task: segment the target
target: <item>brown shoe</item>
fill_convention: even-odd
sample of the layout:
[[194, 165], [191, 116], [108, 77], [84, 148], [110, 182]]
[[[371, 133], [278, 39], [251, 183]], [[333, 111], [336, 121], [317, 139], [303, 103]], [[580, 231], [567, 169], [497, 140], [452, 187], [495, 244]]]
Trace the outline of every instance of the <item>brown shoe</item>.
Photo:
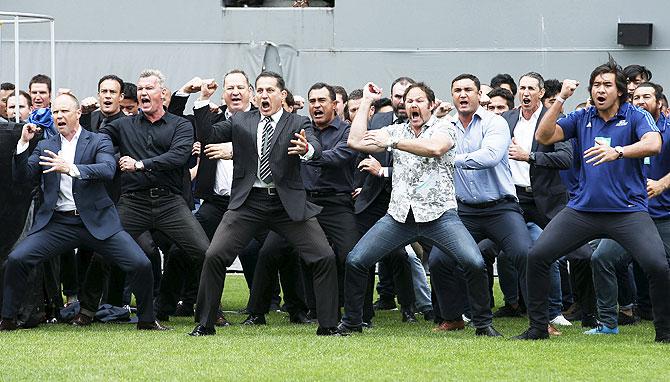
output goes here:
[[137, 330], [145, 330], [160, 331], [164, 331], [171, 330], [171, 328], [161, 325], [158, 321], [148, 322], [138, 321], [137, 326]]
[[0, 322], [0, 331], [13, 331], [18, 329], [18, 327], [16, 321], [11, 319], [2, 319]]
[[433, 329], [434, 332], [447, 331], [451, 331], [462, 330], [465, 328], [465, 324], [463, 320], [458, 320], [454, 321], [445, 321], [442, 323], [437, 327]]
[[548, 332], [550, 336], [560, 336], [562, 333], [556, 328], [553, 325], [549, 324], [548, 327]]
[[230, 326], [231, 325], [222, 312], [219, 312], [217, 315], [215, 323], [215, 326], [222, 327]]
[[74, 318], [72, 321], [72, 325], [74, 326], [78, 326], [82, 327], [84, 326], [88, 326], [92, 324], [93, 318], [86, 315], [82, 313], [78, 313]]

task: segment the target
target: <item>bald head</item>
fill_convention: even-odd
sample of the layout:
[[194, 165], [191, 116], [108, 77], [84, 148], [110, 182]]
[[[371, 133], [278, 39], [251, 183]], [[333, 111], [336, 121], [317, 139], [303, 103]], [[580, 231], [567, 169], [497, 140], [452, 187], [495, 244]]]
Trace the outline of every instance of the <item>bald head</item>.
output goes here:
[[70, 140], [76, 133], [79, 128], [79, 119], [81, 114], [79, 102], [75, 96], [66, 93], [58, 96], [52, 103], [52, 113], [54, 122], [58, 130], [66, 139]]

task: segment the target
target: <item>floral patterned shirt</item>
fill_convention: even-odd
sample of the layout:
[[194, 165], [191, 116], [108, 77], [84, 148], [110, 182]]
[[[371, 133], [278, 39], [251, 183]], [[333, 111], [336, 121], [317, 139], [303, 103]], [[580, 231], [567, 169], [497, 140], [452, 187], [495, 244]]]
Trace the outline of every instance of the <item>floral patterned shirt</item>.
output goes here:
[[[405, 222], [411, 208], [415, 222], [428, 222], [438, 219], [445, 211], [457, 208], [453, 176], [454, 170], [454, 148], [438, 158], [423, 157], [397, 149], [393, 150], [393, 165], [392, 192], [388, 212], [397, 222]], [[433, 115], [422, 128], [418, 138], [409, 123], [405, 123], [390, 125], [383, 128], [391, 137], [402, 139], [429, 138], [437, 133], [447, 133], [456, 144], [454, 126], [446, 120], [440, 120]]]

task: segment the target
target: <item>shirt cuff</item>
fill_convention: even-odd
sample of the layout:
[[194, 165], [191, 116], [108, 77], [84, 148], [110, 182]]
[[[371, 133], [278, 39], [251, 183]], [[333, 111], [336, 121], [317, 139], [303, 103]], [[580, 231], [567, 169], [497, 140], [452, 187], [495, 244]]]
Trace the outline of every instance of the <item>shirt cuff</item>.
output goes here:
[[181, 97], [185, 97], [187, 98], [191, 95], [190, 94], [178, 91], [176, 92], [175, 92], [174, 96]]
[[80, 179], [81, 177], [80, 171], [78, 169], [76, 165], [72, 164], [70, 166], [70, 170], [68, 174], [71, 177]]
[[464, 165], [466, 158], [466, 154], [456, 154], [455, 157], [454, 162], [454, 166], [457, 167], [465, 167], [462, 165]]
[[308, 148], [307, 152], [303, 155], [300, 156], [301, 159], [306, 161], [312, 159], [313, 156], [315, 151], [313, 147], [309, 142], [308, 145], [307, 143]]
[[194, 100], [193, 108], [195, 109], [199, 109], [208, 105], [209, 105], [210, 101], [208, 100], [196, 100], [195, 102]]
[[381, 167], [379, 172], [379, 176], [381, 177], [388, 178], [389, 176], [389, 168], [387, 167]]
[[29, 142], [22, 144], [20, 140], [17, 142], [16, 151], [17, 156], [27, 150], [29, 146]]

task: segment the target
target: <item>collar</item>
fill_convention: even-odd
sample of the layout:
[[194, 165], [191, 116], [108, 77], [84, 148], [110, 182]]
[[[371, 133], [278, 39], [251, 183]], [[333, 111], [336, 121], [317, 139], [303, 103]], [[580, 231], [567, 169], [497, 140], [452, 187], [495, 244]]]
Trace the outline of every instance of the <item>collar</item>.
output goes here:
[[[336, 128], [334, 129], [338, 130], [344, 125], [346, 125], [342, 119], [338, 118], [340, 117], [336, 115], [335, 117], [329, 124], [326, 128], [331, 127]], [[312, 124], [315, 130], [320, 130], [314, 123], [313, 121]]]
[[82, 131], [82, 129], [81, 125], [79, 125], [77, 131], [73, 137], [72, 140], [68, 141], [62, 134], [59, 134], [60, 139], [61, 143], [65, 142], [69, 143], [76, 142], [79, 138], [80, 135]]
[[[532, 114], [530, 119], [525, 121], [529, 121], [535, 119], [539, 119], [539, 116], [542, 110], [542, 107], [544, 107], [540, 104], [535, 112]], [[523, 116], [523, 112], [521, 108], [519, 108], [519, 121], [523, 120], [521, 119], [525, 120], [525, 118]]]
[[[283, 107], [280, 107], [278, 111], [270, 116], [273, 122], [277, 123], [280, 119], [282, 117], [283, 113], [284, 112]], [[261, 120], [267, 116], [265, 116], [261, 115]]]
[[[150, 123], [156, 123], [160, 121], [164, 122], [162, 123], [167, 123], [166, 116], [170, 113], [166, 112], [160, 118], [154, 122], [149, 121], [144, 113], [138, 113], [140, 119], [143, 119]], [[140, 108], [139, 110], [141, 110]]]
[[[435, 115], [431, 115], [431, 116], [428, 121], [427, 120], [421, 128], [421, 130], [417, 137], [424, 133], [427, 129], [434, 125], [438, 120], [438, 119]], [[409, 121], [404, 123], [406, 129], [412, 133], [413, 134], [415, 134], [414, 130], [411, 125]]]
[[[612, 119], [625, 119], [627, 113], [631, 107], [634, 107], [628, 102], [624, 102], [619, 108], [616, 113]], [[599, 118], [601, 119], [595, 106], [590, 106], [587, 112], [588, 113], [590, 118]]]

